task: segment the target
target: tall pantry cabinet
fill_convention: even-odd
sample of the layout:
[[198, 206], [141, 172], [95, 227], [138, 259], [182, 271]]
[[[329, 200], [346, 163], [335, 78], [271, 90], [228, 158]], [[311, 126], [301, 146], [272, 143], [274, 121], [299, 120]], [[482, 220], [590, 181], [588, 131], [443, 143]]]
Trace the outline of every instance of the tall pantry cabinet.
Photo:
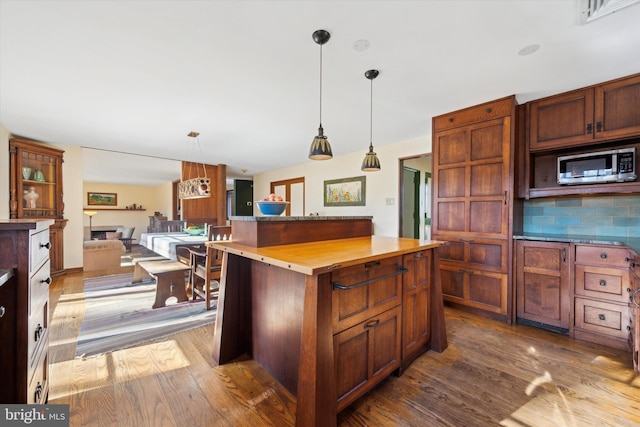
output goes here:
[[473, 310], [480, 310], [496, 318], [511, 322], [512, 316], [512, 248], [511, 241], [514, 230], [514, 209], [520, 209], [514, 201], [515, 152], [516, 148], [517, 108], [515, 95], [439, 116], [433, 118], [433, 212], [432, 235], [435, 240], [447, 241], [447, 245], [438, 248], [444, 301]]

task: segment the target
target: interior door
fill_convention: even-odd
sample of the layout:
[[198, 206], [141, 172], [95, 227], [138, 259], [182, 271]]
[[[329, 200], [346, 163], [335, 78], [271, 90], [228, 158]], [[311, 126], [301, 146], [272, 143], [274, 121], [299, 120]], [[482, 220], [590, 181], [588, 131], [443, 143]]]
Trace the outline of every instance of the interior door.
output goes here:
[[419, 199], [420, 173], [418, 170], [404, 166], [403, 169], [403, 175], [402, 220], [402, 232], [401, 237], [419, 238]]
[[253, 216], [253, 181], [249, 180], [234, 180], [234, 211], [233, 215], [238, 216]]

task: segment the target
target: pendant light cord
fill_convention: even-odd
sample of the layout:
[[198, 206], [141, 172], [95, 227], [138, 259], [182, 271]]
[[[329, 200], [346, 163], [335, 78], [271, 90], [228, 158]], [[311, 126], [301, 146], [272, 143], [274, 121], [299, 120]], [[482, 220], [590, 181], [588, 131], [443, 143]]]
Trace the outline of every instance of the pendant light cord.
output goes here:
[[372, 128], [373, 118], [372, 120], [373, 112], [373, 79], [370, 79], [370, 85], [371, 83], [370, 90], [370, 147], [372, 147]]
[[320, 127], [322, 127], [322, 70], [323, 66], [322, 57], [323, 59], [322, 50], [322, 44], [320, 44], [320, 82], [319, 87], [320, 95], [319, 97], [320, 101], [319, 103], [320, 107], [319, 118], [320, 123]]

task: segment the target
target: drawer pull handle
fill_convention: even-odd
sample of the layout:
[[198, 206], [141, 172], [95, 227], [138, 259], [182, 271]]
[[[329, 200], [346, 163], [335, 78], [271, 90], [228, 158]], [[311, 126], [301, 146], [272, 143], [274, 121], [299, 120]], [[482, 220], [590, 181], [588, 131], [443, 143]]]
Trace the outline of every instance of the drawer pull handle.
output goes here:
[[40, 283], [44, 283], [51, 284], [52, 280], [50, 277], [48, 277], [45, 279], [40, 280]]
[[0, 306], [0, 318], [1, 318], [5, 315], [6, 311], [6, 308], [4, 306]]
[[414, 258], [417, 259], [421, 258], [425, 255], [424, 254], [423, 252], [417, 252], [414, 254]]
[[35, 330], [34, 341], [36, 342], [41, 338], [44, 328], [39, 324], [38, 324]]
[[459, 271], [462, 273], [472, 274], [475, 271], [471, 269], [460, 268]]
[[401, 274], [408, 272], [409, 270], [397, 264], [397, 269], [395, 272], [381, 276], [365, 280], [349, 286], [342, 285], [339, 281], [333, 282], [333, 288], [341, 290], [348, 290], [369, 284], [370, 283], [395, 276]]
[[587, 134], [592, 134], [593, 130], [593, 125], [594, 124], [590, 123], [588, 125], [587, 123], [587, 127], [586, 130]]
[[380, 261], [373, 261], [365, 263], [365, 268], [371, 268], [380, 266]]
[[50, 242], [46, 242], [48, 243], [40, 243], [40, 248], [46, 248], [48, 251], [51, 247], [51, 246]]
[[364, 325], [365, 330], [366, 329], [370, 328], [374, 328], [378, 326], [381, 320], [377, 319], [375, 321], [369, 322]]
[[562, 261], [565, 262], [566, 262], [566, 248], [563, 248], [562, 251]]
[[606, 253], [601, 253], [600, 256], [601, 259], [607, 259], [608, 257]]
[[606, 318], [604, 314], [599, 314], [598, 316], [599, 320], [603, 321], [607, 319]]
[[605, 287], [603, 286], [607, 286], [607, 284], [606, 280], [600, 280], [599, 283], [599, 285]]
[[627, 331], [630, 331], [631, 330], [631, 326], [626, 326]]
[[596, 131], [598, 132], [602, 132], [602, 122], [598, 121], [596, 124]]
[[43, 389], [42, 383], [38, 382], [34, 394], [34, 399], [37, 404], [40, 400], [42, 395]]

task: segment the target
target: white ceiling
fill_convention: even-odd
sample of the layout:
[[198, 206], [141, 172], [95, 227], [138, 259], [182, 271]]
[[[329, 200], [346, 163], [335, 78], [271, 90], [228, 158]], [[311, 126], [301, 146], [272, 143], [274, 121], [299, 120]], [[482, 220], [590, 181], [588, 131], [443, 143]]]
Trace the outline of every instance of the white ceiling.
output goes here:
[[[378, 146], [430, 135], [432, 116], [513, 94], [522, 102], [640, 72], [640, 6], [634, 5], [585, 25], [579, 24], [579, 0], [329, 1], [26, 1], [0, 0], [0, 123], [13, 134], [57, 144], [79, 146], [179, 160], [193, 160], [186, 134], [192, 130], [200, 132], [200, 158], [207, 163], [228, 165], [229, 176], [239, 177], [306, 162], [308, 150], [319, 124], [319, 47], [310, 37], [316, 29], [327, 29], [332, 38], [323, 48], [323, 100], [322, 123], [336, 155], [368, 149], [370, 122], [370, 84], [363, 73], [372, 67], [381, 71], [373, 86], [373, 144]], [[153, 161], [101, 153], [85, 169], [88, 181], [113, 182], [127, 178], [128, 169], [142, 177]], [[519, 50], [535, 43], [541, 48], [529, 56], [520, 56]], [[357, 40], [368, 40], [369, 48], [363, 52], [353, 49]]]

